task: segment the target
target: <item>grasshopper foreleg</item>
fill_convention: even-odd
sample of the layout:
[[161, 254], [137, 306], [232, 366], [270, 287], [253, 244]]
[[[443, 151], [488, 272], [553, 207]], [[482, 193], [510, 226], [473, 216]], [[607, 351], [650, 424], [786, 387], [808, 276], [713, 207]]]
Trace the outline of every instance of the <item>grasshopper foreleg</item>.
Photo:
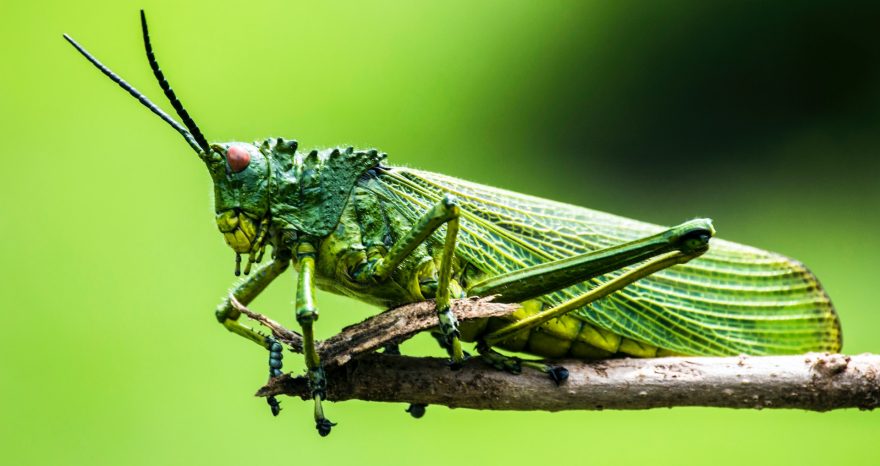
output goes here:
[[[282, 351], [283, 349], [282, 345], [270, 337], [267, 337], [267, 342], [269, 342], [269, 379], [283, 375], [281, 370], [283, 355]], [[273, 416], [277, 416], [280, 412], [280, 402], [273, 396], [267, 397], [267, 402], [269, 405]]]
[[[282, 346], [272, 338], [264, 335], [238, 321], [241, 314], [232, 305], [231, 300], [227, 296], [215, 312], [217, 320], [228, 330], [260, 345], [269, 350], [269, 378], [281, 375]], [[278, 276], [287, 269], [290, 259], [290, 254], [278, 253], [273, 261], [258, 268], [255, 273], [236, 286], [231, 293], [240, 303], [247, 305], [254, 299]], [[280, 411], [280, 405], [275, 397], [268, 397], [267, 402], [270, 407], [272, 414], [277, 416]]]
[[316, 428], [321, 436], [327, 436], [336, 424], [331, 422], [324, 416], [322, 402], [326, 397], [326, 379], [315, 344], [313, 325], [318, 318], [318, 310], [314, 303], [315, 247], [309, 243], [302, 243], [296, 248], [297, 260], [299, 267], [298, 282], [296, 294], [296, 318], [301, 327], [303, 336], [303, 349], [308, 375], [310, 391], [314, 402], [314, 417]]

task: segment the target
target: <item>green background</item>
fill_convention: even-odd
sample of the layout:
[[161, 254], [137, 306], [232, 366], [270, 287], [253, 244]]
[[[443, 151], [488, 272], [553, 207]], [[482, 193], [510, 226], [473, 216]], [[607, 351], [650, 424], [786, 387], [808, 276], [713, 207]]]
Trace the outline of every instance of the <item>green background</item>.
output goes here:
[[[309, 404], [286, 398], [282, 415], [273, 419], [264, 401], [250, 396], [265, 379], [266, 354], [216, 325], [212, 311], [234, 280], [232, 255], [214, 226], [210, 177], [179, 136], [87, 64], [60, 37], [67, 31], [115, 70], [167, 109], [143, 55], [136, 9], [147, 8], [160, 64], [209, 140], [249, 140], [272, 136], [297, 138], [303, 147], [349, 144], [382, 148], [392, 162], [663, 224], [700, 216], [712, 216], [721, 237], [794, 256], [815, 270], [840, 310], [847, 353], [880, 352], [876, 265], [880, 259], [880, 162], [880, 50], [878, 10], [871, 2], [694, 2], [498, 1], [245, 2], [4, 2], [0, 8], [0, 135], [3, 171], [0, 186], [0, 309], [0, 461], [4, 464], [425, 464], [471, 463], [652, 464], [879, 464], [880, 413], [850, 410], [825, 413], [683, 409], [625, 412], [512, 413], [429, 408], [425, 419], [411, 420], [401, 404], [329, 403], [328, 417], [341, 423], [327, 439], [314, 434]], [[377, 311], [359, 303], [320, 293], [319, 338]], [[292, 326], [293, 278], [287, 273], [252, 305]], [[436, 353], [427, 339], [416, 338], [403, 351]], [[301, 361], [289, 354], [286, 368], [300, 372]]]

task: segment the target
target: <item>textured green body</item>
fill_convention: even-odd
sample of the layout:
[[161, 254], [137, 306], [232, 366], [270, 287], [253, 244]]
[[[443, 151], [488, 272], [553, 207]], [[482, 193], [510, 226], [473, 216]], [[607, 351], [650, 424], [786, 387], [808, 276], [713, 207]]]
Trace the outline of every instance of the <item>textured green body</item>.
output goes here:
[[[709, 252], [702, 257], [647, 277], [608, 297], [502, 342], [502, 348], [549, 357], [572, 356], [582, 358], [604, 357], [617, 353], [646, 357], [667, 354], [778, 354], [839, 350], [841, 337], [834, 309], [815, 277], [797, 262], [772, 253], [713, 238]], [[442, 175], [395, 167], [375, 167], [359, 177], [344, 203], [336, 228], [320, 241], [316, 266], [318, 287], [386, 308], [435, 297], [444, 229], [438, 231], [408, 257], [384, 283], [372, 283], [355, 280], [359, 266], [379, 257], [446, 193], [452, 193], [461, 201], [461, 225], [453, 265], [452, 296], [465, 296], [469, 287], [491, 276], [595, 250], [657, 233], [661, 227], [599, 212], [478, 185]], [[626, 269], [525, 302], [522, 310], [505, 319], [466, 323], [461, 329], [464, 341], [475, 341], [489, 331], [578, 295]]]

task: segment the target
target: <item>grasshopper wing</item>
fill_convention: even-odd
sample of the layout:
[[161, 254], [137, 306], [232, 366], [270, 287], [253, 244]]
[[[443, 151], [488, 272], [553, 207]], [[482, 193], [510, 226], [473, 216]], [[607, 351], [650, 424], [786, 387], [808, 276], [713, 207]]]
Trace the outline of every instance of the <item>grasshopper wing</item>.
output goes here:
[[[712, 239], [709, 251], [698, 259], [657, 273], [574, 312], [577, 317], [622, 336], [682, 354], [703, 355], [756, 354], [793, 354], [811, 351], [839, 351], [841, 344], [839, 321], [830, 300], [814, 275], [798, 262], [777, 254], [719, 239]], [[460, 198], [462, 213], [457, 254], [488, 277], [603, 248], [660, 232], [662, 227], [584, 208], [551, 201], [468, 182], [448, 176], [405, 168], [393, 168], [378, 177], [384, 195], [393, 197], [391, 205], [431, 207], [447, 192]], [[573, 297], [625, 271], [625, 269], [540, 297], [541, 301], [551, 306]], [[418, 212], [401, 208], [401, 213], [414, 218]]]

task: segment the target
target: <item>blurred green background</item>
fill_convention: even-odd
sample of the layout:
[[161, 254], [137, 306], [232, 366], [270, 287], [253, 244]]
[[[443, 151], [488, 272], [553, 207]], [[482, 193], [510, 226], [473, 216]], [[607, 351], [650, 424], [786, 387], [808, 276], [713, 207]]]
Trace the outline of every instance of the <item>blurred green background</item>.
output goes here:
[[[880, 158], [880, 16], [876, 2], [836, 1], [742, 2], [455, 1], [407, 2], [389, 0], [362, 2], [110, 2], [4, 2], [0, 8], [2, 177], [0, 299], [5, 321], [0, 330], [0, 456], [3, 464], [421, 464], [558, 462], [568, 464], [879, 464], [880, 414], [852, 410], [827, 413], [685, 409], [626, 412], [509, 413], [429, 408], [426, 418], [412, 420], [401, 405], [354, 402], [327, 405], [329, 417], [341, 423], [327, 439], [314, 434], [309, 404], [286, 398], [282, 415], [273, 419], [264, 401], [250, 396], [265, 379], [266, 353], [232, 336], [215, 323], [213, 310], [232, 282], [232, 254], [214, 227], [210, 177], [177, 134], [92, 68], [60, 38], [66, 31], [166, 109], [143, 55], [136, 9], [147, 9], [159, 60], [176, 90], [209, 139], [247, 141], [268, 136], [296, 137], [303, 147], [349, 144], [382, 148], [394, 164], [412, 166], [662, 224], [674, 224], [697, 215], [714, 217], [720, 236], [798, 258], [818, 273], [840, 311], [847, 353], [880, 352], [876, 265], [880, 259]], [[325, 337], [377, 310], [349, 300], [321, 293], [319, 336]], [[293, 277], [285, 274], [252, 306], [292, 326]], [[420, 337], [403, 348], [410, 353], [434, 352], [433, 343]], [[289, 355], [287, 369], [301, 371], [299, 358]]]

